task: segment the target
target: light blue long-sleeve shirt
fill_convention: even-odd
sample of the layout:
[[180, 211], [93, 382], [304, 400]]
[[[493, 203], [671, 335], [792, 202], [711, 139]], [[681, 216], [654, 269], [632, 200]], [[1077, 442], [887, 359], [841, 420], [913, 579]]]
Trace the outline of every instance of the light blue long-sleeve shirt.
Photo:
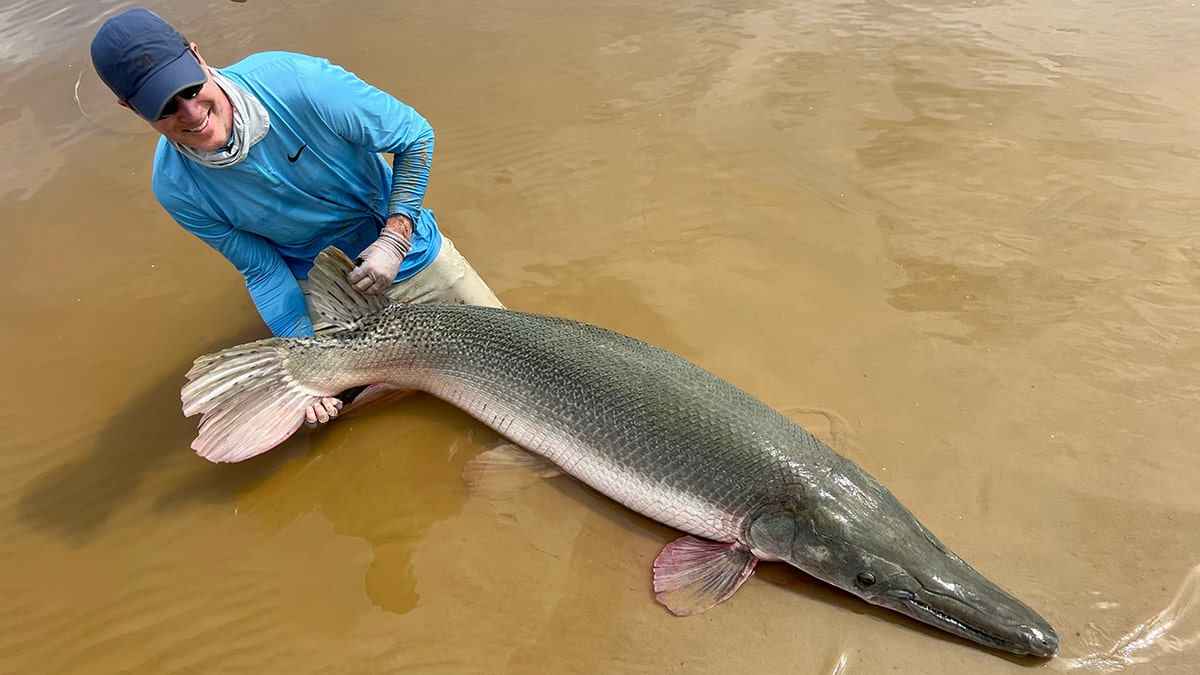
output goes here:
[[[221, 253], [243, 274], [254, 304], [274, 335], [310, 335], [313, 329], [297, 279], [305, 279], [316, 255], [328, 245], [336, 245], [353, 258], [376, 239], [388, 215], [405, 214], [415, 223], [411, 250], [404, 260], [396, 280], [408, 278], [429, 264], [441, 248], [441, 236], [432, 212], [422, 207], [433, 147], [433, 131], [425, 119], [404, 103], [324, 59], [283, 52], [265, 52], [218, 70], [256, 97], [268, 111], [271, 129], [242, 162], [226, 168], [210, 168], [186, 158], [163, 137], [156, 150], [152, 187], [157, 200], [177, 222]], [[395, 154], [391, 168], [379, 153]]]

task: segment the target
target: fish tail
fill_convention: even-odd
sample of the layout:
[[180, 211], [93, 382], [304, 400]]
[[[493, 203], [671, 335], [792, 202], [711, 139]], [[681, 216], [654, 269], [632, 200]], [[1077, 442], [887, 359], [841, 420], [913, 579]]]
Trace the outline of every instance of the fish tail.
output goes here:
[[304, 411], [326, 395], [298, 383], [286, 368], [287, 352], [278, 339], [268, 339], [228, 349], [197, 358], [186, 376], [189, 382], [180, 392], [185, 416], [202, 414], [197, 436], [190, 446], [201, 456], [214, 462], [236, 462], [266, 452], [291, 436], [304, 421]]

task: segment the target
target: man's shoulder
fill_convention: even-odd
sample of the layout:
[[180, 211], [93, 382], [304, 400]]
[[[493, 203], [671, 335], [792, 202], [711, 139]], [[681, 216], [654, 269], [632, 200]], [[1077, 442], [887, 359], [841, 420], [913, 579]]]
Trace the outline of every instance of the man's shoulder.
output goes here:
[[281, 51], [270, 51], [252, 54], [235, 63], [219, 69], [221, 73], [236, 79], [257, 80], [281, 78], [295, 80], [309, 74], [326, 68], [331, 65], [327, 59], [303, 54]]
[[338, 69], [326, 59], [297, 53], [274, 51], [253, 54], [234, 64], [218, 69], [221, 73], [259, 98], [273, 115], [298, 115], [310, 107], [313, 102], [323, 98], [323, 93], [329, 86]]

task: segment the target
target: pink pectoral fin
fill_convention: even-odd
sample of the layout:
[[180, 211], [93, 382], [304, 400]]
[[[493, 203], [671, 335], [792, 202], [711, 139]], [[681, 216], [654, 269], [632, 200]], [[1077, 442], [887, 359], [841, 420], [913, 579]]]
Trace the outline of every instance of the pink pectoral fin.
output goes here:
[[654, 587], [657, 600], [678, 617], [703, 612], [730, 597], [752, 573], [758, 561], [757, 557], [735, 544], [717, 542], [686, 536], [669, 543], [654, 561]]

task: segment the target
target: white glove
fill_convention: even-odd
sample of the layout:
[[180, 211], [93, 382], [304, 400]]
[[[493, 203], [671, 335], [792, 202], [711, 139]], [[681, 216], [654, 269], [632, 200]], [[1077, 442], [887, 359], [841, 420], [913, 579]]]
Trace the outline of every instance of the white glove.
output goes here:
[[405, 256], [411, 249], [411, 243], [401, 235], [384, 228], [376, 241], [363, 250], [356, 262], [358, 266], [347, 274], [347, 280], [360, 292], [367, 294], [378, 294], [392, 284]]

